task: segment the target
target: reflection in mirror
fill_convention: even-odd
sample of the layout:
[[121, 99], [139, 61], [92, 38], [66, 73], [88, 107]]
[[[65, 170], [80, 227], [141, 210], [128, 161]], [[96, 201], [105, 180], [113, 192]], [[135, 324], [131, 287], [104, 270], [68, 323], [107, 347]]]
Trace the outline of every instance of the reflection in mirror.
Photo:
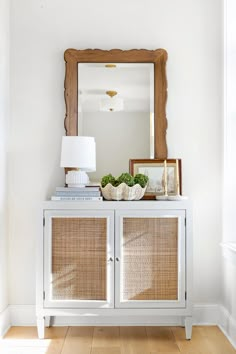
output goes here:
[[97, 168], [96, 172], [90, 174], [91, 181], [99, 181], [103, 175], [111, 173], [115, 176], [119, 175], [123, 172], [128, 172], [129, 168], [129, 159], [142, 158], [154, 158], [154, 63], [78, 63], [78, 130], [81, 135], [95, 137], [96, 144], [97, 164]]

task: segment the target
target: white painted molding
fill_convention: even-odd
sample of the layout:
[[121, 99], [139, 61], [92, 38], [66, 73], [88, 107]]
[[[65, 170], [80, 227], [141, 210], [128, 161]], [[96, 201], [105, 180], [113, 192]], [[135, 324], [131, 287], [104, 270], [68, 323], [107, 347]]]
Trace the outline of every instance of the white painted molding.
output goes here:
[[11, 325], [10, 318], [10, 314], [9, 307], [7, 307], [1, 312], [0, 313], [0, 338], [2, 338], [10, 327]]
[[219, 320], [219, 305], [217, 304], [212, 304], [206, 303], [208, 304], [195, 304], [193, 307], [193, 325], [217, 325]]
[[236, 318], [235, 320], [224, 306], [219, 306], [220, 313], [219, 326], [225, 335], [229, 340], [236, 350]]
[[230, 261], [231, 262], [236, 265], [236, 243], [231, 243], [227, 242], [229, 243], [222, 243], [220, 244], [222, 248], [222, 253], [223, 257]]
[[[157, 316], [131, 316], [127, 317], [117, 316], [108, 316], [104, 317], [94, 316], [87, 316], [75, 317], [66, 316], [62, 317], [58, 317], [53, 320], [52, 325], [56, 325], [60, 326], [65, 325], [111, 325], [159, 325], [181, 325], [179, 317], [171, 316], [155, 317]], [[216, 304], [195, 304], [193, 307], [193, 325], [218, 325], [235, 348], [236, 348], [236, 321], [223, 306]], [[31, 325], [36, 326], [36, 307], [33, 305], [10, 305], [4, 312], [0, 314], [0, 329], [2, 324], [5, 323], [4, 327], [5, 331], [9, 328], [10, 324], [16, 326], [27, 326]]]
[[36, 324], [36, 306], [34, 305], [9, 305], [9, 308], [11, 323], [12, 326], [35, 326]]

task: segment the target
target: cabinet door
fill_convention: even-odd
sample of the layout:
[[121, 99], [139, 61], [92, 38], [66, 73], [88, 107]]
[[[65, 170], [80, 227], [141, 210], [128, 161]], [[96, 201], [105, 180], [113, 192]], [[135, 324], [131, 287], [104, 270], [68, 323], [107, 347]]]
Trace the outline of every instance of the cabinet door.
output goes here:
[[148, 211], [146, 210], [128, 211], [116, 211], [116, 234], [115, 277], [116, 281], [115, 302], [115, 306], [121, 308], [178, 308], [185, 307], [185, 210]]
[[93, 210], [86, 211], [70, 210], [62, 210], [58, 211], [45, 211], [44, 248], [44, 284], [45, 294], [44, 307], [89, 308], [99, 308], [114, 307], [114, 242], [114, 212], [105, 210], [101, 211]]

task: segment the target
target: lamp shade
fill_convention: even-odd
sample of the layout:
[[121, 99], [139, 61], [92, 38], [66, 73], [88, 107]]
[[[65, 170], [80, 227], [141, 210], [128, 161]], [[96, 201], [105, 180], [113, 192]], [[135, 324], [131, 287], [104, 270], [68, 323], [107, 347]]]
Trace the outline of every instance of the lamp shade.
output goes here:
[[96, 170], [96, 146], [94, 137], [76, 136], [63, 136], [62, 138], [61, 157], [61, 161], [60, 166], [70, 168], [78, 168], [82, 171], [91, 172]]

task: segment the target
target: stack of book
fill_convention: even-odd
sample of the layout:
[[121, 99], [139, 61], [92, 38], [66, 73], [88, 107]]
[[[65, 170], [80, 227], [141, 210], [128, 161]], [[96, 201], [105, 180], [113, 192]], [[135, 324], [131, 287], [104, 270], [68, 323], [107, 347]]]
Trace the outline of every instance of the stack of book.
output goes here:
[[51, 196], [51, 200], [56, 201], [102, 201], [103, 199], [100, 188], [99, 186], [86, 186], [84, 187], [57, 187], [56, 190], [55, 195]]

